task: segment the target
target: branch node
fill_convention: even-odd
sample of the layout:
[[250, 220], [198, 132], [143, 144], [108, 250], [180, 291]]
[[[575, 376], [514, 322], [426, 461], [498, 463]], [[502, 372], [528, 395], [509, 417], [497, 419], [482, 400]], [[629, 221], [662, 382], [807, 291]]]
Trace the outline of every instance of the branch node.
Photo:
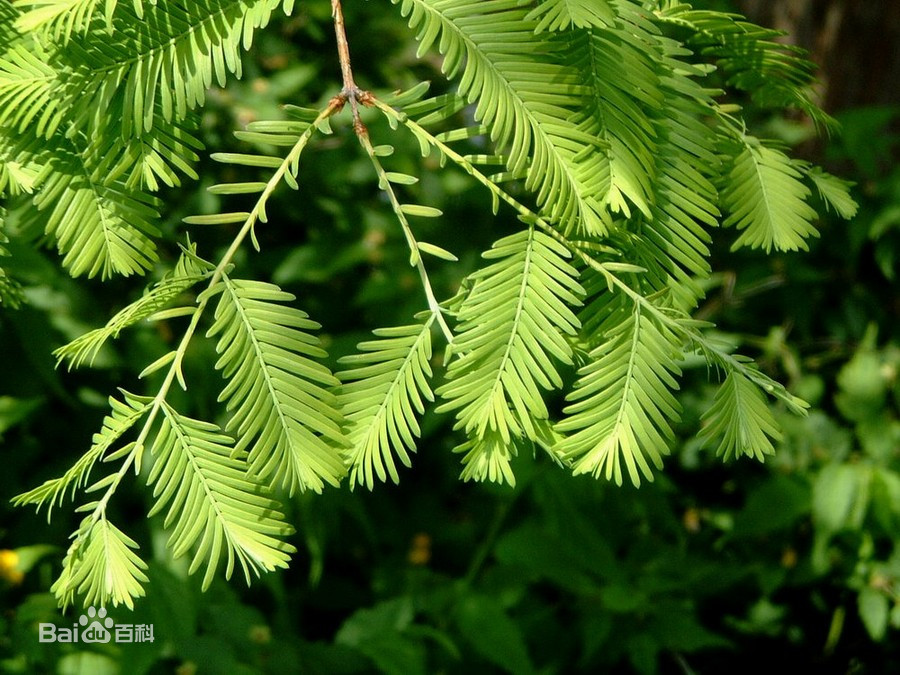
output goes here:
[[332, 0], [332, 12], [339, 58], [342, 74], [343, 88], [340, 94], [344, 101], [349, 100], [352, 112], [354, 128], [358, 135], [366, 129], [360, 120], [358, 106], [358, 102], [362, 101], [364, 105], [371, 105], [365, 102], [372, 100], [371, 94], [361, 91], [357, 86], [353, 76], [348, 43], [345, 30], [341, 0]]
[[343, 91], [330, 98], [328, 107], [333, 110], [334, 113], [340, 112], [343, 108], [347, 101], [348, 98]]
[[374, 105], [376, 101], [376, 97], [369, 91], [362, 90], [358, 90], [356, 96], [358, 101], [365, 106], [370, 107]]

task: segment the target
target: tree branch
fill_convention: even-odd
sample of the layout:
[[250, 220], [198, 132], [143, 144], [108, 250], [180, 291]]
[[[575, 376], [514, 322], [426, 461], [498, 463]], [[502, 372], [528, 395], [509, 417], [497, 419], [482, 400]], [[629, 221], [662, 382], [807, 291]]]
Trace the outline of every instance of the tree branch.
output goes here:
[[332, 12], [339, 58], [342, 74], [343, 88], [337, 98], [341, 105], [349, 100], [351, 107], [354, 131], [359, 135], [365, 134], [366, 130], [360, 118], [359, 109], [359, 102], [369, 106], [373, 97], [369, 92], [361, 90], [356, 84], [353, 75], [348, 41], [346, 35], [341, 0], [331, 0]]

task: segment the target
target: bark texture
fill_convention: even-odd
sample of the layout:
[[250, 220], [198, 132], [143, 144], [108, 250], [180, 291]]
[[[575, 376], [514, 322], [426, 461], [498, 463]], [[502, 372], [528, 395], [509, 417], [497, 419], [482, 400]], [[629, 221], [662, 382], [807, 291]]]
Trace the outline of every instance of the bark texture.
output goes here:
[[740, 10], [756, 23], [789, 32], [786, 40], [809, 50], [813, 59], [822, 69], [820, 73], [822, 101], [826, 110], [833, 112], [856, 106], [900, 103], [900, 0], [739, 0]]

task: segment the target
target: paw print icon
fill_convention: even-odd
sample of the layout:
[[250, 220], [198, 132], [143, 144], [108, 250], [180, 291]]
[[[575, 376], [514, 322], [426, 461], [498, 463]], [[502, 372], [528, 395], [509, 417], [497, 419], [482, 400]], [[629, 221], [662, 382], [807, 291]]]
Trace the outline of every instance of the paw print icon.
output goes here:
[[81, 615], [78, 621], [83, 628], [81, 632], [81, 640], [85, 643], [108, 643], [111, 639], [111, 630], [114, 625], [114, 621], [111, 617], [107, 617], [107, 612], [105, 608], [100, 608], [99, 611], [92, 607], [90, 607], [85, 615]]

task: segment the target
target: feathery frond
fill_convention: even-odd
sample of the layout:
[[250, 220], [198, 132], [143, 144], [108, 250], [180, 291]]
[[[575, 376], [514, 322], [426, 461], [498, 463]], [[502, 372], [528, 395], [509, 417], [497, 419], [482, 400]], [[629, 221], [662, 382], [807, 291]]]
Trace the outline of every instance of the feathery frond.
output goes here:
[[556, 448], [557, 453], [572, 464], [575, 474], [590, 473], [597, 477], [604, 476], [622, 485], [623, 464], [632, 482], [639, 486], [642, 476], [652, 482], [653, 476], [648, 459], [657, 469], [662, 468], [662, 456], [668, 453], [674, 437], [670, 424], [679, 418], [680, 407], [672, 392], [679, 387], [675, 376], [681, 375], [677, 362], [681, 356], [681, 341], [668, 325], [660, 322], [640, 305], [619, 293], [606, 293], [595, 299], [591, 310], [607, 317], [600, 328], [604, 341], [590, 352], [588, 363], [578, 370], [579, 378], [567, 399], [570, 403], [563, 412], [568, 416], [556, 425], [556, 430], [567, 435]]
[[580, 306], [583, 291], [576, 280], [577, 272], [565, 259], [570, 251], [548, 235], [531, 227], [499, 240], [483, 257], [495, 261], [469, 277], [474, 284], [458, 311], [458, 331], [452, 349], [454, 357], [447, 371], [447, 382], [437, 390], [445, 401], [437, 411], [458, 411], [456, 428], [464, 429], [472, 440], [485, 439], [489, 433], [496, 434], [507, 444], [520, 437], [537, 440], [535, 421], [549, 417], [542, 391], [557, 389], [563, 384], [554, 361], [572, 365], [572, 352], [567, 337], [576, 335], [580, 324], [569, 306]]
[[[18, 17], [18, 23], [38, 32], [41, 24], [51, 32], [46, 49], [39, 40], [15, 43], [0, 56], [0, 122], [49, 138], [65, 121], [70, 136], [77, 128], [90, 137], [126, 138], [154, 135], [154, 129], [163, 124], [164, 134], [151, 142], [158, 144], [173, 136], [172, 126], [186, 119], [188, 112], [204, 102], [207, 90], [214, 82], [223, 87], [229, 74], [241, 77], [241, 51], [250, 47], [255, 31], [265, 26], [283, 0], [159, 0], [140, 11], [142, 4], [106, 2], [107, 17], [115, 9], [116, 21], [108, 24], [110, 31], [88, 29], [97, 0], [29, 1], [20, 5], [45, 5]], [[73, 32], [83, 32], [76, 41], [64, 39]], [[285, 11], [293, 3], [283, 2]]]
[[401, 327], [376, 329], [373, 334], [380, 339], [361, 343], [356, 347], [361, 353], [341, 358], [340, 363], [350, 368], [336, 373], [342, 383], [338, 391], [338, 403], [347, 421], [347, 437], [351, 445], [347, 452], [347, 463], [350, 468], [350, 486], [363, 485], [372, 490], [376, 478], [385, 482], [389, 476], [394, 483], [400, 482], [394, 456], [406, 467], [412, 466], [408, 452], [415, 452], [420, 429], [417, 419], [425, 410], [423, 398], [431, 403], [434, 399], [429, 381], [432, 376], [430, 361], [432, 356], [431, 333], [435, 315], [431, 313], [423, 323]]
[[[11, 0], [16, 7], [32, 8], [23, 13], [17, 21], [18, 28], [24, 32], [46, 30], [48, 35], [56, 40], [68, 40], [73, 33], [79, 33], [85, 31], [90, 24], [97, 8], [101, 1], [105, 1], [109, 9], [114, 10], [117, 0]], [[109, 18], [111, 21], [111, 10]]]
[[223, 551], [226, 556], [226, 578], [230, 578], [237, 560], [249, 584], [252, 575], [285, 567], [294, 548], [280, 539], [291, 532], [292, 528], [284, 522], [279, 505], [258, 482], [248, 477], [245, 463], [236, 457], [231, 438], [221, 433], [216, 425], [189, 418], [178, 413], [163, 401], [160, 406], [163, 416], [151, 450], [154, 460], [148, 479], [157, 500], [149, 515], [153, 515], [167, 508], [164, 527], [174, 527], [169, 543], [176, 559], [195, 547], [189, 572], [193, 573], [205, 562], [206, 568], [202, 585], [205, 590], [212, 582]]
[[660, 86], [660, 62], [662, 58], [654, 26], [628, 3], [617, 3], [618, 15], [615, 27], [584, 31], [570, 46], [571, 59], [577, 63], [588, 94], [582, 108], [584, 131], [605, 139], [607, 150], [590, 161], [586, 159], [582, 161], [584, 171], [598, 172], [602, 184], [600, 196], [603, 204], [614, 212], [630, 217], [632, 205], [649, 218], [652, 199], [656, 147], [656, 132], [652, 120], [666, 102]]
[[846, 220], [852, 219], [858, 213], [858, 206], [851, 196], [851, 189], [854, 184], [836, 177], [826, 172], [819, 167], [808, 166], [806, 172], [809, 179], [815, 186], [821, 198], [829, 209], [833, 209], [836, 214]]
[[49, 137], [59, 127], [68, 111], [63, 98], [55, 87], [58, 72], [46, 61], [46, 55], [38, 51], [32, 52], [24, 42], [11, 45], [5, 52], [0, 52], [0, 128], [15, 128], [20, 134], [33, 124], [37, 135]]
[[194, 136], [188, 128], [193, 128], [193, 121], [172, 123], [157, 121], [152, 130], [137, 137], [124, 139], [119, 135], [99, 134], [86, 152], [97, 166], [96, 172], [112, 181], [124, 176], [124, 184], [128, 189], [157, 192], [163, 184], [169, 187], [181, 186], [181, 175], [195, 180], [199, 177], [193, 167], [199, 158], [197, 152], [204, 147]]
[[559, 31], [574, 27], [580, 28], [601, 27], [609, 27], [615, 23], [616, 15], [607, 0], [541, 0], [526, 18], [530, 20], [541, 19], [534, 30], [539, 33], [545, 31]]
[[693, 322], [683, 319], [673, 324], [673, 329], [681, 331], [688, 344], [702, 356], [711, 367], [729, 374], [733, 373], [755, 385], [759, 390], [781, 402], [795, 415], [805, 416], [809, 407], [808, 403], [790, 393], [785, 386], [763, 373], [750, 358], [740, 354], [732, 354], [727, 347], [705, 336], [694, 326], [689, 326]]
[[104, 517], [94, 520], [91, 515], [83, 520], [65, 557], [61, 575], [50, 588], [63, 608], [73, 603], [76, 594], [83, 596], [83, 606], [103, 605], [111, 600], [115, 607], [122, 603], [131, 610], [134, 606], [134, 599], [145, 596], [142, 584], [149, 580], [144, 573], [148, 565], [134, 552], [138, 547], [137, 543], [117, 528]]
[[25, 143], [10, 130], [0, 127], [0, 196], [7, 195], [14, 197], [20, 195], [33, 193], [42, 173], [42, 168], [36, 161], [34, 154], [30, 150], [27, 142]]
[[[462, 455], [461, 479], [514, 484], [513, 459], [530, 448], [542, 448], [561, 466], [618, 482], [650, 480], [674, 442], [680, 359], [694, 352], [725, 375], [700, 435], [726, 457], [770, 455], [779, 434], [765, 397], [766, 393], [801, 415], [806, 405], [740, 355], [718, 345], [704, 332], [709, 325], [689, 318], [709, 271], [709, 229], [723, 223], [738, 228], [736, 246], [795, 251], [815, 234], [811, 187], [842, 217], [856, 213], [847, 184], [751, 136], [706, 82], [747, 91], [756, 106], [799, 107], [824, 126], [832, 122], [809, 99], [812, 69], [799, 50], [776, 43], [776, 34], [720, 12], [699, 11], [673, 0], [391, 0], [417, 36], [420, 56], [434, 45], [457, 91], [424, 100], [426, 83], [386, 99], [355, 89], [345, 66], [345, 86], [320, 112], [286, 105], [287, 121], [253, 122], [235, 136], [266, 154], [271, 147], [291, 148], [285, 157], [244, 151], [213, 153], [212, 160], [229, 164], [237, 179], [210, 187], [212, 195], [258, 195], [252, 209], [188, 216], [189, 225], [240, 224], [234, 240], [214, 267], [187, 246], [173, 270], [102, 326], [55, 352], [73, 368], [92, 360], [107, 341], [141, 320], [191, 317], [177, 346], [142, 372], [164, 372], [155, 396], [116, 398], [90, 449], [67, 473], [15, 498], [16, 503], [52, 508], [80, 488], [104, 495], [78, 510], [89, 512], [76, 533], [53, 591], [64, 605], [80, 593], [87, 603], [133, 603], [146, 580], [135, 542], [107, 521], [107, 505], [125, 475], [148, 457], [155, 514], [164, 511], [175, 557], [191, 553], [190, 572], [203, 567], [205, 589], [224, 558], [228, 578], [239, 565], [245, 577], [286, 566], [293, 547], [282, 540], [290, 531], [269, 488], [319, 492], [348, 475], [352, 486], [399, 479], [399, 465], [410, 466], [427, 406], [438, 395], [465, 437], [453, 451]], [[56, 246], [71, 276], [138, 275], [154, 267], [159, 202], [151, 193], [196, 176], [198, 114], [210, 87], [241, 75], [241, 55], [278, 9], [290, 14], [291, 0], [0, 0], [0, 195], [31, 200], [15, 236], [31, 234]], [[332, 375], [314, 322], [276, 284], [232, 278], [237, 251], [268, 218], [269, 198], [282, 182], [298, 190], [300, 157], [315, 130], [330, 133], [330, 119], [350, 101], [355, 131], [407, 241], [410, 262], [421, 278], [428, 309], [413, 325], [379, 329]], [[417, 178], [381, 164], [393, 146], [374, 146], [356, 114], [358, 106], [377, 106], [393, 127], [411, 131], [425, 156], [436, 149], [489, 190], [495, 212], [504, 202], [526, 226], [496, 242], [450, 301], [441, 303], [425, 269], [425, 255], [456, 262], [454, 254], [415, 236], [413, 217], [440, 217], [440, 209], [400, 199]], [[224, 428], [180, 414], [167, 399], [173, 386], [188, 387], [182, 362], [213, 304], [214, 316], [206, 337], [214, 339], [228, 420]], [[432, 332], [437, 327], [448, 342], [446, 379], [432, 392]], [[561, 421], [554, 420], [549, 400], [578, 365]], [[96, 462], [122, 460], [119, 470], [87, 486]], [[192, 304], [172, 307], [181, 295], [204, 278], [209, 283]], [[0, 268], [0, 302], [11, 304], [15, 288]], [[521, 181], [530, 195], [519, 201], [511, 181]], [[125, 434], [142, 420], [136, 440], [124, 442]]]
[[211, 266], [195, 256], [195, 246], [183, 253], [174, 268], [136, 300], [121, 310], [109, 320], [105, 326], [88, 332], [53, 352], [59, 362], [68, 361], [70, 369], [79, 367], [86, 361], [90, 365], [107, 340], [117, 338], [121, 331], [165, 309], [183, 293], [188, 289], [211, 274]]
[[[33, 7], [17, 20], [18, 27], [25, 32], [43, 31], [55, 40], [66, 42], [75, 34], [83, 33], [88, 30], [100, 5], [103, 4], [103, 13], [107, 28], [112, 29], [112, 18], [119, 0], [12, 0], [17, 7]], [[139, 18], [143, 16], [143, 0], [133, 0], [133, 8]], [[148, 4], [155, 5], [156, 0], [148, 0]]]
[[224, 87], [228, 75], [241, 76], [241, 51], [251, 47], [254, 31], [265, 26], [283, 0], [158, 0], [155, 6], [146, 8], [142, 19], [136, 15], [132, 7], [120, 5], [122, 28], [109, 35], [94, 30], [78, 41], [71, 41], [59, 57], [64, 69], [73, 71], [74, 77], [66, 86], [67, 100], [78, 112], [76, 119], [94, 129], [107, 127], [110, 118], [120, 120], [123, 137], [138, 136], [151, 130], [159, 120], [171, 121], [184, 119], [188, 111], [204, 103], [207, 89], [215, 83]]
[[227, 402], [231, 417], [225, 429], [240, 438], [237, 451], [249, 450], [248, 462], [253, 476], [283, 485], [292, 492], [297, 489], [320, 492], [326, 483], [337, 486], [346, 472], [341, 452], [346, 443], [341, 427], [342, 417], [331, 389], [340, 383], [319, 360], [328, 356], [311, 332], [321, 328], [306, 313], [285, 304], [295, 297], [268, 283], [232, 279], [224, 275], [221, 282], [209, 292], [220, 294], [213, 325], [207, 336], [218, 336], [216, 351], [221, 355], [215, 366], [228, 381], [218, 400]]
[[488, 430], [482, 435], [471, 439], [454, 448], [453, 452], [464, 455], [461, 460], [463, 467], [460, 478], [465, 481], [487, 481], [499, 484], [505, 483], [512, 487], [516, 486], [516, 479], [510, 463], [513, 457], [518, 454], [518, 441], [506, 439], [496, 430]]
[[750, 136], [744, 138], [744, 146], [737, 156], [721, 190], [723, 206], [729, 213], [723, 225], [736, 227], [743, 232], [734, 243], [732, 249], [747, 246], [764, 249], [768, 253], [774, 248], [781, 251], [807, 249], [806, 238], [819, 235], [811, 221], [818, 215], [806, 202], [811, 192], [801, 181], [802, 175], [782, 151], [767, 146]]
[[68, 489], [70, 498], [74, 499], [75, 491], [86, 486], [94, 465], [105, 458], [113, 445], [147, 413], [151, 404], [151, 399], [135, 396], [122, 390], [123, 401], [110, 396], [111, 413], [104, 418], [101, 430], [94, 435], [92, 447], [70, 468], [60, 477], [48, 480], [38, 487], [17, 496], [13, 500], [14, 505], [36, 505], [38, 512], [43, 505], [47, 504], [47, 518], [49, 523], [53, 507], [58, 503], [61, 507]]
[[664, 0], [662, 10], [655, 13], [660, 19], [690, 30], [692, 34], [687, 41], [687, 46], [695, 48], [712, 57], [723, 73], [728, 85], [750, 93], [754, 104], [762, 108], [781, 109], [794, 106], [808, 115], [817, 123], [828, 130], [837, 124], [811, 100], [811, 88], [815, 81], [815, 65], [805, 57], [807, 52], [800, 48], [777, 40], [783, 33], [755, 25], [742, 19], [739, 15], [709, 10], [695, 10], [690, 5], [674, 0]]
[[53, 237], [63, 258], [63, 264], [73, 276], [100, 276], [104, 279], [117, 275], [143, 274], [157, 259], [156, 248], [151, 237], [159, 236], [159, 230], [151, 223], [158, 218], [157, 201], [150, 196], [131, 190], [120, 180], [110, 180], [97, 171], [81, 145], [85, 139], [66, 139], [57, 134], [53, 144], [47, 144], [38, 155], [46, 154], [49, 160], [41, 174], [40, 187], [33, 200], [35, 211], [28, 216], [29, 227], [43, 229], [45, 233]]
[[526, 19], [528, 10], [517, 0], [392, 0], [408, 18], [420, 42], [420, 55], [436, 43], [444, 57], [443, 70], [451, 78], [459, 77], [459, 93], [469, 102], [476, 103], [475, 118], [489, 128], [491, 137], [508, 158], [508, 170], [514, 175], [527, 173], [526, 183], [550, 218], [569, 229], [578, 226], [594, 232], [603, 232], [603, 210], [594, 176], [580, 166], [579, 156], [585, 147], [598, 144], [598, 139], [582, 129], [573, 117], [581, 102], [582, 83], [578, 71], [551, 57], [562, 45], [544, 34], [535, 35], [536, 21]]
[[706, 423], [700, 435], [706, 442], [720, 438], [717, 450], [717, 455], [723, 456], [725, 460], [744, 455], [763, 461], [766, 455], [774, 454], [774, 447], [770, 439], [781, 440], [781, 434], [766, 402], [758, 387], [743, 375], [731, 370], [717, 392], [713, 405], [701, 418]]
[[672, 40], [659, 36], [659, 90], [666, 102], [652, 117], [655, 138], [654, 167], [651, 172], [655, 177], [649, 218], [642, 215], [635, 217], [625, 233], [620, 235], [624, 258], [648, 271], [640, 278], [650, 292], [669, 287], [682, 307], [692, 307], [701, 293], [694, 279], [706, 277], [710, 270], [708, 260], [711, 237], [706, 229], [719, 226], [718, 194], [711, 180], [721, 172], [721, 161], [716, 151], [714, 133], [703, 121], [704, 112], [713, 105], [709, 94], [699, 83], [700, 71], [678, 59], [688, 54]]

